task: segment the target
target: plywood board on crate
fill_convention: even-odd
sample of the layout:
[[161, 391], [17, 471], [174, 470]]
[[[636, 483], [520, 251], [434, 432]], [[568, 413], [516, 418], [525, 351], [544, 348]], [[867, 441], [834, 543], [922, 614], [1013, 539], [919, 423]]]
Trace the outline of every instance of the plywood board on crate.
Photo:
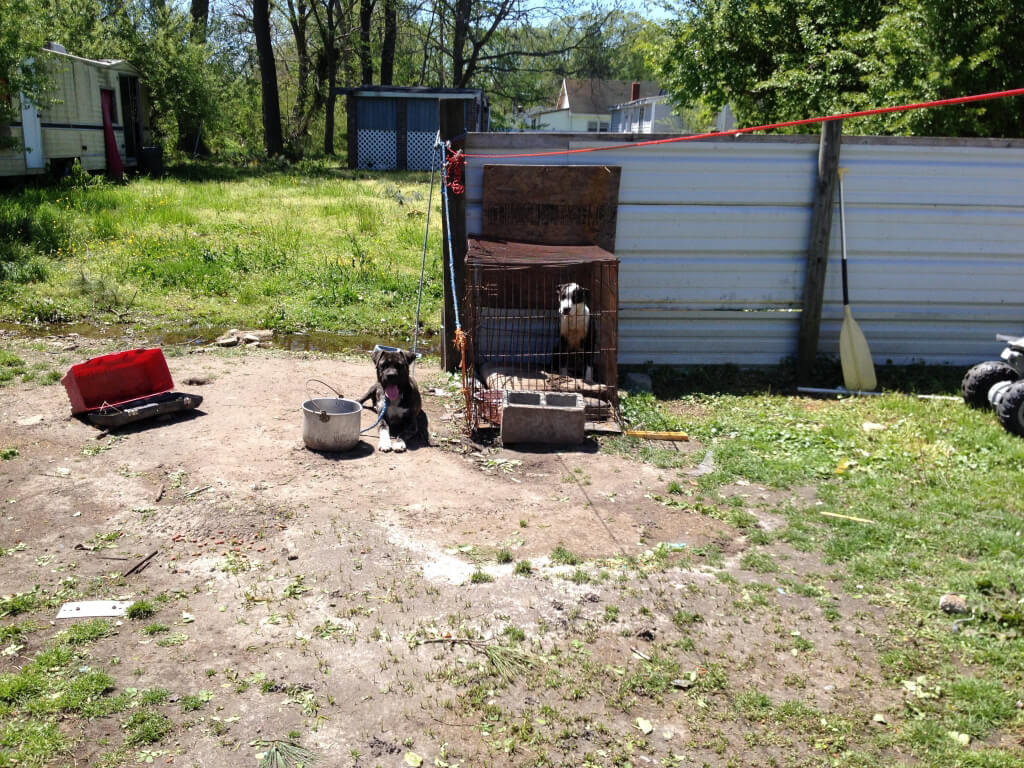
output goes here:
[[558, 245], [597, 245], [609, 252], [614, 251], [621, 167], [615, 166], [553, 166], [485, 165], [483, 169], [482, 196], [482, 235], [489, 238]]

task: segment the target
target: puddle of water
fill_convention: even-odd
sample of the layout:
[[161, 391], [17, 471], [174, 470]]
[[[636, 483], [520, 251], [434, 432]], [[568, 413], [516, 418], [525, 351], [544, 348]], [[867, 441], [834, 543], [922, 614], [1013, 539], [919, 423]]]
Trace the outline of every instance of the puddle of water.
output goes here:
[[[403, 337], [399, 338], [321, 331], [311, 331], [304, 333], [275, 333], [272, 342], [275, 347], [292, 351], [339, 352], [368, 351], [378, 344], [410, 348], [412, 342]], [[40, 325], [27, 325], [0, 323], [0, 331], [10, 331], [29, 338], [38, 338], [73, 334], [92, 339], [112, 339], [135, 335], [134, 329], [129, 326], [105, 325], [100, 326], [83, 323]], [[184, 330], [164, 331], [156, 330], [137, 333], [138, 337], [158, 345], [173, 345], [191, 343], [199, 345], [210, 343], [225, 332], [227, 328], [192, 327]], [[424, 354], [440, 355], [441, 350], [441, 337], [436, 333], [422, 333], [419, 338], [417, 350]]]

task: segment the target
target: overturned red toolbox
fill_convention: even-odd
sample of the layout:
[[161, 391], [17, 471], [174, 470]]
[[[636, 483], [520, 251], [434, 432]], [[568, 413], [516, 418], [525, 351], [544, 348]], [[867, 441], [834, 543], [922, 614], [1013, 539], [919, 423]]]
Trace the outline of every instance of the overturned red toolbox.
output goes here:
[[175, 392], [172, 378], [161, 348], [129, 350], [97, 357], [71, 367], [61, 380], [69, 396], [73, 414], [82, 414], [95, 424], [107, 427], [114, 427], [159, 415], [196, 408], [203, 401], [201, 396]]

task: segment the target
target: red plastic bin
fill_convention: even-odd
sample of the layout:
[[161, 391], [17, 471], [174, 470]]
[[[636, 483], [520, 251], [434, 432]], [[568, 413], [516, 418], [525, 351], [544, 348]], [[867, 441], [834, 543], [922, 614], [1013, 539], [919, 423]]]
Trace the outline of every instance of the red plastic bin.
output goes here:
[[100, 356], [72, 366], [61, 380], [71, 401], [72, 413], [77, 414], [97, 410], [107, 406], [115, 406], [170, 391], [175, 387], [161, 348], [131, 350]]

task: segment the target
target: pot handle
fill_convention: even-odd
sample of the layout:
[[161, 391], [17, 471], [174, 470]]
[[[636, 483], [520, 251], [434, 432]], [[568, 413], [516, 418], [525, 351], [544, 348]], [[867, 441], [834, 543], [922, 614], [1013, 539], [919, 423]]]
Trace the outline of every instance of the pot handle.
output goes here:
[[[305, 390], [309, 400], [315, 399], [309, 389], [309, 385], [314, 382], [323, 385], [334, 393], [340, 400], [344, 396], [332, 386], [322, 380], [314, 378], [306, 379], [305, 386]], [[321, 412], [321, 420], [325, 421], [328, 419], [324, 418], [325, 412]]]

